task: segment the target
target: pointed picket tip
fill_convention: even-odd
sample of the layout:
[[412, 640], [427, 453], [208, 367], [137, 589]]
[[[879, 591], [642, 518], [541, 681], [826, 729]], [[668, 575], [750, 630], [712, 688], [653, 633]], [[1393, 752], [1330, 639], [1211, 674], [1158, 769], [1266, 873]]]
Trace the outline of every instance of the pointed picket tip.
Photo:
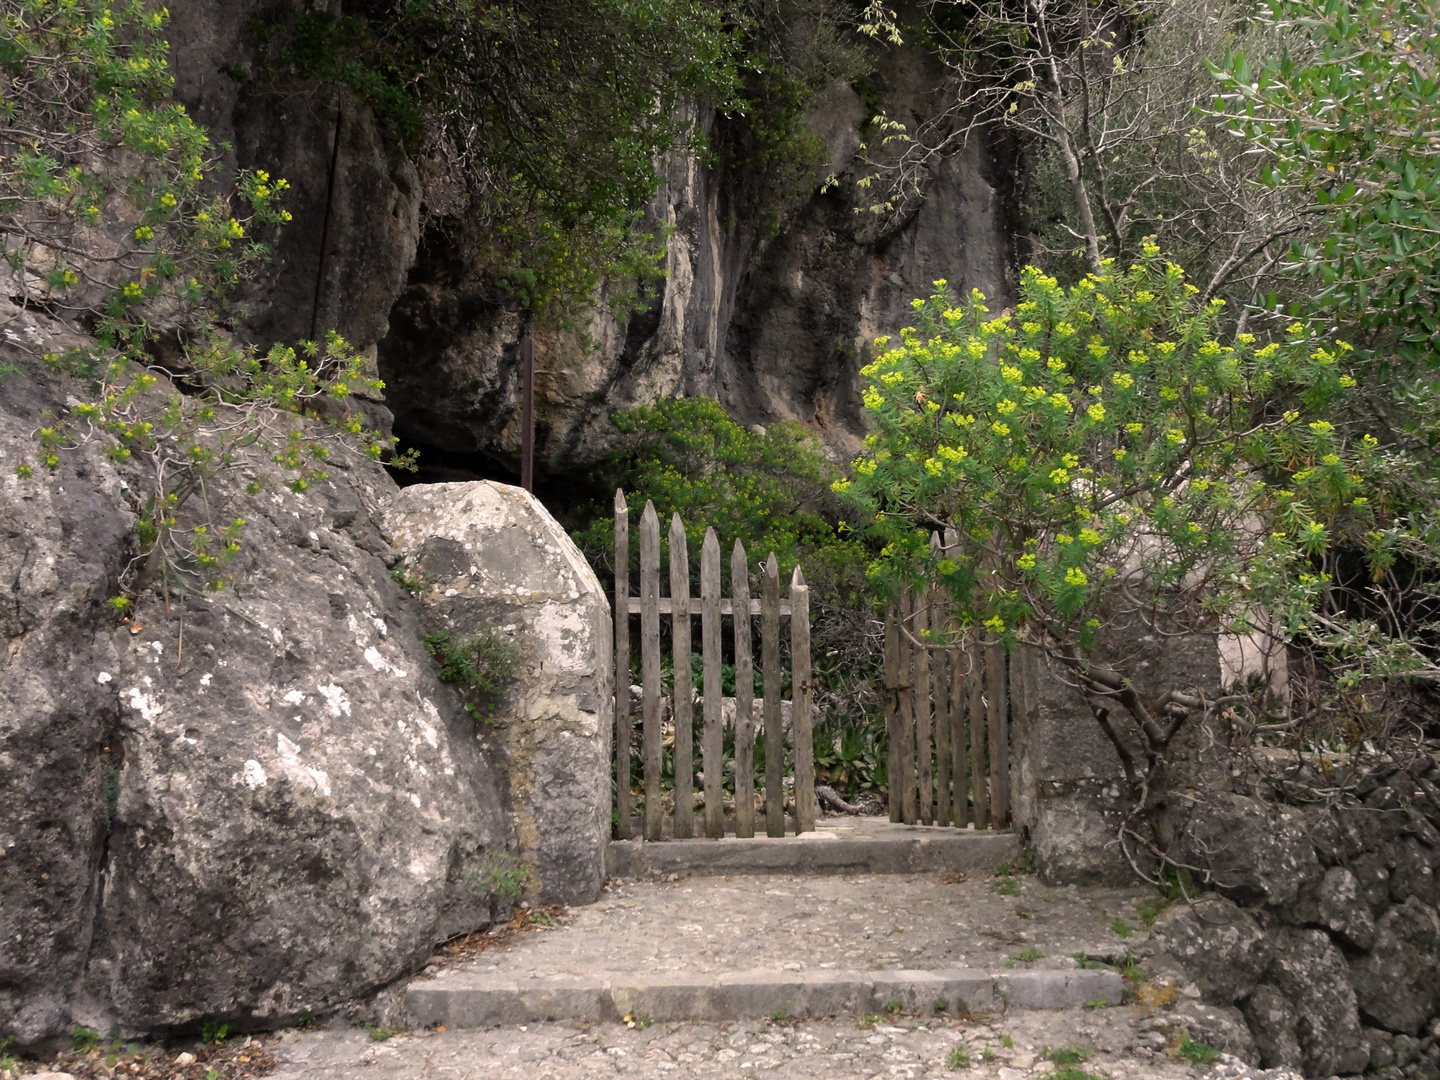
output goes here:
[[614, 503], [614, 509], [618, 512], [624, 512], [628, 510], [628, 506], [626, 502], [623, 490], [617, 487]]
[[772, 550], [765, 565], [765, 573], [771, 577], [778, 577], [778, 559]]
[[642, 516], [642, 521], [646, 523], [653, 523], [658, 529], [658, 515], [655, 509], [652, 501], [647, 500]]
[[732, 559], [738, 559], [743, 565], [746, 561], [747, 557], [745, 549], [741, 540], [737, 538], [732, 549]]
[[713, 527], [707, 527], [702, 546], [703, 551], [708, 552], [712, 551], [718, 556], [719, 551], [718, 538]]
[[806, 587], [806, 583], [801, 569], [798, 564], [794, 569], [792, 576], [791, 588], [802, 587]]

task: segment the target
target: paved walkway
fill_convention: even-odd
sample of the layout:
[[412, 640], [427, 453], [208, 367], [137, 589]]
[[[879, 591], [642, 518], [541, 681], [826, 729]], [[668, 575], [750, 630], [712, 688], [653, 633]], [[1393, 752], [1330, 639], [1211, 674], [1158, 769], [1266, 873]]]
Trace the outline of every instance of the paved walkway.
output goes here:
[[[509, 949], [489, 951], [465, 968], [530, 975], [584, 974], [596, 971], [692, 974], [776, 967], [793, 971], [816, 969], [957, 968], [1076, 968], [1076, 953], [1102, 959], [1122, 956], [1146, 934], [1136, 905], [1154, 894], [1143, 889], [1050, 889], [1031, 876], [997, 877], [987, 873], [965, 876], [949, 874], [809, 877], [781, 875], [609, 884], [599, 903], [573, 909], [568, 925], [527, 935]], [[1113, 927], [1117, 918], [1133, 929], [1130, 938], [1121, 937]]]
[[[527, 934], [457, 965], [434, 964], [416, 985], [436, 986], [485, 976], [524, 979], [617, 973], [660, 980], [685, 975], [716, 976], [764, 967], [808, 974], [843, 969], [868, 972], [976, 968], [1001, 973], [1074, 971], [1085, 963], [1077, 955], [1118, 962], [1147, 935], [1139, 905], [1154, 894], [1138, 889], [1049, 889], [1032, 877], [949, 874], [829, 877], [768, 876], [611, 883], [600, 903], [571, 911], [565, 924]], [[374, 1042], [364, 1030], [337, 1026], [319, 1032], [287, 1032], [273, 1049], [284, 1062], [276, 1080], [565, 1080], [619, 1075], [644, 1080], [683, 1078], [824, 1078], [828, 1080], [1042, 1080], [1058, 1073], [1065, 1080], [1224, 1080], [1299, 1080], [1223, 1061], [1219, 1066], [1194, 1066], [1174, 1056], [1181, 1034], [1170, 1014], [1132, 1006], [1030, 1010], [1012, 1004], [1002, 1015], [924, 1015], [926, 1008], [908, 1008], [900, 1016], [856, 1012], [802, 1021], [660, 1022], [611, 1020], [508, 1024], [469, 1030], [421, 1030]], [[1078, 1049], [1084, 1059], [1046, 1053]]]

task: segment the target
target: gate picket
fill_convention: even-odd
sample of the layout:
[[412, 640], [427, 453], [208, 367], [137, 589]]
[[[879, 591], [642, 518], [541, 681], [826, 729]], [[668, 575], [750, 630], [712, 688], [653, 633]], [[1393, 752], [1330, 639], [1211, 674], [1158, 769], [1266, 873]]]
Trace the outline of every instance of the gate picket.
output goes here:
[[669, 567], [672, 621], [672, 678], [673, 682], [672, 719], [674, 731], [673, 757], [674, 779], [674, 837], [678, 839], [693, 837], [694, 822], [693, 793], [694, 768], [693, 761], [693, 679], [690, 661], [691, 649], [690, 591], [688, 550], [684, 526], [677, 512], [673, 517], [669, 532]]
[[814, 793], [815, 774], [813, 749], [811, 663], [809, 610], [809, 591], [800, 568], [796, 566], [793, 572], [791, 587], [792, 738], [794, 746], [794, 760], [796, 827], [797, 834], [815, 830], [817, 809]]
[[748, 562], [744, 545], [737, 539], [732, 550], [731, 565], [733, 609], [733, 637], [736, 672], [736, 714], [734, 735], [735, 755], [736, 833], [738, 837], [753, 837], [755, 832], [753, 751], [754, 745], [752, 631], [750, 614]]
[[783, 743], [781, 676], [779, 645], [779, 606], [777, 561], [773, 551], [762, 571], [761, 625], [762, 629], [762, 706], [765, 740], [765, 795], [767, 836], [780, 837], [784, 835], [783, 794], [784, 743]]
[[622, 490], [617, 488], [615, 499], [615, 562], [614, 640], [616, 651], [615, 668], [615, 708], [616, 794], [617, 830], [620, 839], [630, 839], [632, 835], [631, 810], [630, 806], [632, 725], [630, 716], [629, 619], [628, 609], [629, 589], [629, 542], [628, 509]]
[[724, 836], [723, 797], [722, 679], [721, 666], [720, 557], [718, 539], [711, 527], [706, 532], [702, 546], [701, 565], [701, 604], [704, 701], [703, 714], [702, 761], [704, 778], [705, 830], [707, 837], [716, 838]]
[[663, 736], [661, 731], [659, 609], [659, 525], [653, 502], [647, 501], [641, 520], [641, 639], [642, 665], [642, 712], [645, 796], [644, 829], [646, 839], [654, 841], [661, 839], [662, 822], [661, 788]]

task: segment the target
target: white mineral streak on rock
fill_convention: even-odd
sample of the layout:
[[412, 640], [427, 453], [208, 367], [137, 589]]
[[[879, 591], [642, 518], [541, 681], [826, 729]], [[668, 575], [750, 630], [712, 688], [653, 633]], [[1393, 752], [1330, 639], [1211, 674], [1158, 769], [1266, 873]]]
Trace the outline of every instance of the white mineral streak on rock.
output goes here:
[[102, 685], [106, 684], [112, 681], [112, 676], [109, 672], [101, 671], [97, 677], [97, 682]]
[[326, 700], [328, 709], [331, 715], [337, 717], [342, 715], [351, 716], [351, 703], [342, 687], [332, 683], [317, 686], [318, 691]]
[[304, 765], [300, 760], [300, 747], [282, 733], [277, 735], [277, 753], [279, 757], [279, 771], [288, 779], [303, 789], [309, 789], [321, 796], [328, 797], [332, 794], [328, 773]]
[[304, 692], [297, 689], [288, 692], [283, 696], [282, 700], [287, 703], [293, 705], [298, 705], [303, 703], [305, 696]]
[[130, 688], [126, 693], [128, 694], [130, 707], [141, 714], [142, 718], [148, 723], [152, 723], [163, 713], [164, 709], [159, 703], [153, 700], [138, 688]]
[[267, 778], [265, 771], [258, 761], [251, 759], [244, 763], [241, 781], [247, 788], [253, 789], [266, 786]]

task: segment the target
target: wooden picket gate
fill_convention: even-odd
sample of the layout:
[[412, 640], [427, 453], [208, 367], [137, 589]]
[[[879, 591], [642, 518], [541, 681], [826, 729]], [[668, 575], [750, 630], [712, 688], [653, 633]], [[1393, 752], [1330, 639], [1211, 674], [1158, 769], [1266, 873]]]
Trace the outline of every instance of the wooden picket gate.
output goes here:
[[790, 617], [793, 757], [796, 832], [813, 831], [817, 814], [814, 775], [810, 634], [808, 589], [798, 566], [793, 572], [788, 601], [780, 599], [777, 561], [773, 551], [761, 569], [761, 597], [751, 600], [747, 558], [743, 544], [736, 539], [730, 559], [731, 598], [722, 598], [720, 545], [713, 528], [706, 530], [701, 553], [700, 598], [691, 597], [688, 547], [683, 523], [676, 513], [669, 530], [669, 597], [660, 596], [659, 522], [652, 502], [647, 502], [640, 521], [639, 597], [630, 595], [629, 509], [621, 489], [615, 499], [615, 737], [617, 833], [622, 840], [632, 838], [630, 778], [633, 728], [629, 690], [631, 615], [640, 616], [644, 799], [643, 838], [662, 840], [663, 812], [660, 796], [663, 746], [661, 695], [661, 616], [670, 615], [673, 666], [674, 774], [674, 838], [693, 837], [693, 688], [690, 662], [693, 616], [701, 617], [703, 693], [702, 757], [705, 835], [717, 839], [726, 833], [723, 803], [722, 620], [730, 617], [736, 673], [735, 754], [735, 835], [755, 836], [753, 753], [755, 745], [752, 616], [760, 616], [766, 835], [784, 836], [781, 617]]
[[[886, 615], [884, 658], [890, 818], [894, 822], [984, 829], [1005, 827], [1010, 822], [1009, 693], [1006, 657], [1000, 645], [980, 645], [973, 635], [943, 649], [925, 641], [925, 632], [952, 629], [944, 593], [939, 589], [924, 593], [906, 592]], [[952, 529], [942, 542], [939, 534], [932, 535], [931, 550], [937, 559], [958, 542]]]

